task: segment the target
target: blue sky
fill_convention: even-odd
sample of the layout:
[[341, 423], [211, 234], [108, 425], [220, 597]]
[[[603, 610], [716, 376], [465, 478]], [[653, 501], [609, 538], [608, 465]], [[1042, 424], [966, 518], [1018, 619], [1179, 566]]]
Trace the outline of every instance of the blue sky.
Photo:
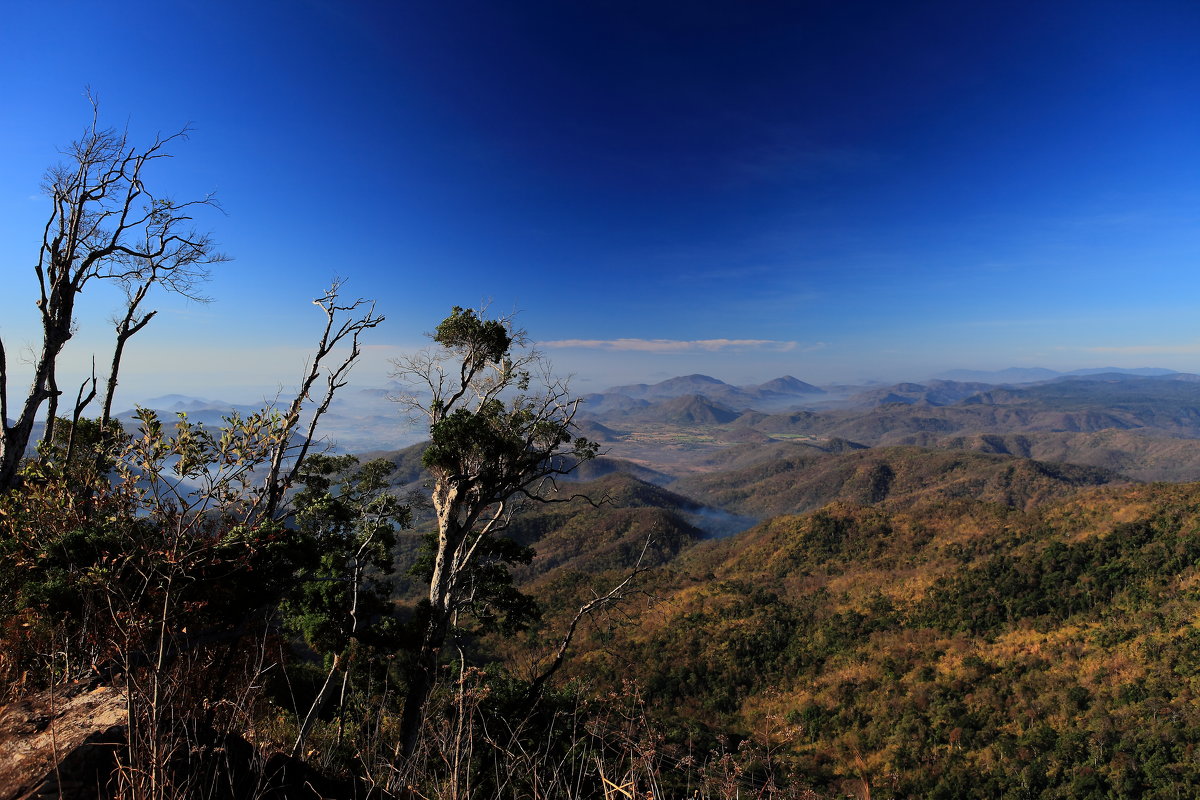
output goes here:
[[[385, 381], [387, 356], [413, 348], [455, 303], [513, 310], [580, 391], [700, 371], [740, 384], [791, 374], [812, 382], [918, 379], [948, 368], [1159, 366], [1200, 372], [1200, 6], [1193, 2], [918, 3], [390, 2], [85, 2], [9, 3], [0, 37], [0, 271], [0, 333], [11, 353], [34, 337], [32, 263], [47, 206], [38, 189], [42, 172], [87, 122], [86, 85], [99, 95], [104, 120], [142, 140], [191, 122], [195, 133], [151, 179], [178, 198], [215, 191], [227, 212], [200, 220], [232, 257], [208, 286], [209, 306], [160, 296], [161, 317], [132, 343], [124, 384], [133, 397], [172, 391], [208, 395], [293, 382], [320, 320], [309, 303], [336, 274], [388, 316], [357, 378], [367, 385]], [[77, 368], [110, 347], [104, 321], [117, 299], [97, 290], [86, 299], [68, 363]]]

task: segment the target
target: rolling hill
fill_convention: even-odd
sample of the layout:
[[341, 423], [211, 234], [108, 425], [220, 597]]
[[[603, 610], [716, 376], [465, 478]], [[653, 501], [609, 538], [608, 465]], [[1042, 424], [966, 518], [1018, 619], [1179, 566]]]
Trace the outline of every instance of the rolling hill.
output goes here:
[[743, 411], [748, 409], [773, 410], [790, 407], [820, 399], [827, 394], [825, 390], [790, 376], [783, 376], [758, 385], [735, 386], [703, 374], [694, 374], [665, 380], [656, 384], [637, 384], [613, 387], [603, 392], [585, 396], [587, 414], [605, 414], [651, 405], [667, 400], [694, 395], [734, 410]]
[[1076, 492], [1079, 488], [1129, 481], [1110, 470], [1035, 461], [1014, 456], [890, 446], [832, 454], [813, 449], [789, 458], [769, 459], [738, 469], [684, 477], [671, 486], [679, 492], [732, 512], [764, 518], [807, 511], [840, 500], [866, 505], [884, 503], [893, 508], [935, 503], [966, 497], [1022, 510]]

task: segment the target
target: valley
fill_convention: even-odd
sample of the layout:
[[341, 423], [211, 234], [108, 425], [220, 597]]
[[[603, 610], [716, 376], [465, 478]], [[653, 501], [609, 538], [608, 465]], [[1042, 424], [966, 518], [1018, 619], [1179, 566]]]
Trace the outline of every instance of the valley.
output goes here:
[[[876, 387], [829, 387], [819, 390], [793, 378], [782, 378], [764, 385], [805, 387], [792, 394], [770, 393], [767, 412], [750, 404], [760, 387], [733, 387], [702, 375], [675, 379], [624, 394], [619, 388], [585, 397], [582, 433], [596, 438], [610, 455], [668, 471], [703, 471], [718, 452], [742, 445], [770, 445], [776, 442], [794, 442], [826, 449], [907, 445], [1013, 455], [1113, 470], [1138, 480], [1200, 480], [1200, 377], [1183, 373], [1156, 375], [1108, 372], [1085, 375], [1069, 375], [1041, 383], [1002, 385], [941, 380]], [[790, 397], [790, 406], [780, 408], [784, 397]]]

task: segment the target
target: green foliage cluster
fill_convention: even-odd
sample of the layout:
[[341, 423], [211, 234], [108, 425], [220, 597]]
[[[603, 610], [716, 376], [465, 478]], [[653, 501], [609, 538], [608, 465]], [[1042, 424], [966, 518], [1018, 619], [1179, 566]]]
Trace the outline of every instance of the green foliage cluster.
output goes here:
[[[389, 615], [392, 587], [385, 577], [394, 571], [392, 552], [396, 543], [396, 527], [409, 527], [411, 512], [386, 490], [392, 465], [385, 460], [376, 460], [360, 466], [356, 457], [315, 454], [306, 459], [298, 476], [302, 486], [293, 498], [295, 528], [305, 552], [306, 568], [290, 594], [283, 598], [281, 609], [286, 624], [317, 652], [339, 652], [348, 647], [352, 639], [366, 640], [381, 647], [396, 647], [395, 620]], [[372, 624], [361, 624], [361, 620], [376, 621]]]
[[509, 328], [501, 320], [480, 318], [474, 310], [455, 306], [448, 317], [439, 323], [432, 337], [436, 343], [461, 355], [461, 366], [463, 373], [467, 374], [478, 371], [489, 364], [502, 361], [508, 354], [513, 342]]
[[[129, 708], [127, 768], [149, 780], [154, 793], [185, 792], [205, 770], [197, 761], [207, 737], [238, 736], [314, 693], [310, 655], [354, 660], [354, 678], [346, 673], [339, 713], [378, 695], [380, 686], [390, 682], [393, 708], [403, 679], [393, 654], [403, 646], [403, 627], [392, 611], [387, 580], [396, 525], [408, 525], [408, 510], [386, 491], [390, 465], [385, 460], [359, 466], [353, 457], [310, 456], [300, 474], [291, 522], [254, 514], [263, 496], [252, 477], [282, 434], [278, 414], [231, 416], [218, 432], [180, 417], [170, 430], [150, 411], [140, 411], [138, 431], [128, 436], [117, 426], [59, 420], [56, 438], [23, 466], [21, 487], [0, 497], [0, 672], [10, 697], [64, 684], [100, 682], [124, 687]], [[283, 635], [293, 643], [268, 657], [268, 642]]]
[[1174, 520], [1143, 520], [1116, 524], [1108, 534], [1070, 543], [1054, 537], [1042, 547], [991, 556], [978, 565], [940, 580], [932, 589], [923, 608], [916, 615], [922, 622], [949, 631], [964, 631], [976, 635], [992, 633], [1019, 620], [1031, 620], [1043, 627], [1061, 624], [1070, 619], [1101, 619], [1117, 610], [1140, 609], [1174, 595], [1179, 577], [1200, 562], [1200, 538], [1195, 530], [1181, 529]]
[[[131, 662], [143, 662], [165, 648], [164, 629], [183, 636], [169, 646], [187, 648], [192, 640], [237, 639], [237, 631], [287, 589], [304, 559], [294, 531], [270, 521], [250, 521], [247, 512], [255, 499], [244, 490], [250, 455], [273, 437], [274, 418], [232, 419], [223, 434], [215, 435], [181, 417], [169, 434], [151, 412], [142, 411], [139, 433], [128, 437], [116, 426], [100, 437], [95, 421], [84, 421], [75, 432], [69, 420], [60, 420], [57, 428], [63, 438], [43, 445], [40, 457], [24, 466], [22, 487], [0, 497], [0, 550], [5, 555], [0, 573], [3, 614], [8, 620], [32, 620], [29, 633], [54, 640], [62, 665], [40, 644], [3, 657], [4, 672], [54, 680], [63, 669], [72, 677], [95, 670], [128, 672]], [[189, 495], [182, 481], [200, 478], [204, 484]], [[33, 664], [48, 655], [52, 669], [34, 671]], [[69, 460], [63, 441], [72, 439]]]

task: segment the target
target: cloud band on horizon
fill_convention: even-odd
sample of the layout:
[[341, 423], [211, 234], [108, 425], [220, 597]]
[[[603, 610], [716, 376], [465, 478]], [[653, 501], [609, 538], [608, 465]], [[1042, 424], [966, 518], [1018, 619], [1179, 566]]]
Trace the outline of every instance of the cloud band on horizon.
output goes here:
[[754, 350], [769, 352], [788, 352], [796, 350], [809, 351], [824, 347], [825, 343], [816, 343], [802, 347], [799, 342], [758, 339], [715, 339], [693, 340], [622, 338], [609, 340], [589, 339], [568, 339], [540, 342], [541, 347], [552, 348], [570, 348], [658, 353], [707, 352]]

